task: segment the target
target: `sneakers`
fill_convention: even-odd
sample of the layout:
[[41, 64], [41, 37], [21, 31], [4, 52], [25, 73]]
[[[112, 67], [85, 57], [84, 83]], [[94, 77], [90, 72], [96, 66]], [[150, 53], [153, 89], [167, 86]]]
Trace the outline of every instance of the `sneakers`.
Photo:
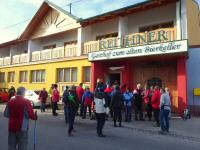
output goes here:
[[98, 137], [107, 137], [103, 134], [98, 134]]

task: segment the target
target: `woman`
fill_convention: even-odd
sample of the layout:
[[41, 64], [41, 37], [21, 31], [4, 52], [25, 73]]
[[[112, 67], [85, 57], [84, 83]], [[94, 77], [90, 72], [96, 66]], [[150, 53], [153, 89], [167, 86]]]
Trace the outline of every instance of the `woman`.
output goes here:
[[144, 101], [146, 108], [147, 114], [149, 121], [151, 121], [152, 115], [152, 105], [151, 100], [153, 93], [153, 87], [150, 88], [150, 89], [147, 87], [146, 86], [145, 92]]
[[81, 118], [85, 119], [86, 117], [87, 107], [89, 110], [89, 115], [91, 118], [91, 108], [94, 97], [93, 99], [93, 95], [89, 88], [90, 87], [86, 87], [86, 89], [84, 93], [82, 98], [82, 102], [84, 106], [83, 113], [83, 117]]
[[131, 122], [132, 114], [132, 107], [133, 97], [133, 93], [129, 91], [131, 90], [128, 88], [127, 88], [126, 92], [122, 95], [124, 95], [124, 99], [125, 111], [125, 121], [127, 122]]
[[97, 135], [100, 137], [105, 137], [105, 136], [102, 131], [103, 127], [105, 123], [106, 113], [107, 101], [106, 103], [104, 89], [100, 87], [95, 90], [94, 99], [96, 112], [97, 126]]

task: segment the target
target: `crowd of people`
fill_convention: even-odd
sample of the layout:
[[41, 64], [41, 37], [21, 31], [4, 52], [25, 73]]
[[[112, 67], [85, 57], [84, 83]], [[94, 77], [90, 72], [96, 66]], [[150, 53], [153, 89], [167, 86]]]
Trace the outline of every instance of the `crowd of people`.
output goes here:
[[[64, 105], [64, 109], [65, 121], [68, 126], [68, 135], [73, 136], [75, 116], [80, 115], [82, 119], [86, 119], [88, 111], [90, 119], [96, 119], [97, 123], [96, 131], [98, 137], [106, 137], [103, 133], [103, 129], [105, 122], [109, 117], [112, 118], [114, 127], [122, 127], [122, 123], [123, 117], [125, 122], [132, 122], [132, 110], [134, 110], [134, 117], [135, 121], [144, 121], [148, 119], [150, 121], [155, 121], [155, 126], [161, 127], [160, 133], [164, 133], [169, 132], [169, 115], [171, 111], [171, 103], [172, 97], [168, 89], [168, 88], [163, 89], [163, 88], [156, 86], [142, 88], [141, 84], [137, 84], [136, 89], [132, 90], [125, 84], [120, 85], [116, 82], [113, 84], [105, 84], [99, 79], [93, 93], [88, 86], [84, 88], [81, 82], [78, 87], [74, 86], [66, 86], [62, 96], [62, 101]], [[12, 142], [18, 138], [25, 141], [25, 143], [19, 146], [27, 147], [27, 139], [23, 140], [23, 135], [27, 134], [28, 128], [28, 123], [27, 123], [29, 119], [37, 120], [37, 112], [34, 113], [32, 106], [30, 102], [24, 98], [25, 92], [25, 88], [21, 87], [18, 88], [16, 94], [13, 86], [10, 92], [12, 96], [15, 95], [8, 103], [4, 113], [5, 117], [9, 118], [9, 134], [10, 148], [16, 146], [16, 142], [14, 143]], [[41, 103], [41, 112], [45, 112], [47, 98], [50, 96], [51, 100], [52, 108], [52, 115], [57, 117], [58, 103], [60, 99], [61, 99], [57, 84], [52, 84], [52, 85], [48, 93], [44, 87], [39, 94], [39, 99]]]

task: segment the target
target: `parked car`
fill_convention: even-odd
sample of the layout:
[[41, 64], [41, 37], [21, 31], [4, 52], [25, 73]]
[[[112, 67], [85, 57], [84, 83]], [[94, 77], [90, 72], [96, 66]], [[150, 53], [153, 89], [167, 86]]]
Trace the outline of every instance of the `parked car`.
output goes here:
[[9, 98], [8, 88], [0, 88], [0, 102], [6, 102], [10, 99]]
[[[34, 108], [35, 107], [40, 107], [41, 104], [39, 99], [39, 95], [40, 91], [28, 90], [26, 90], [25, 94], [25, 98], [31, 101]], [[45, 104], [50, 105], [51, 104], [49, 96], [47, 99], [47, 103]]]

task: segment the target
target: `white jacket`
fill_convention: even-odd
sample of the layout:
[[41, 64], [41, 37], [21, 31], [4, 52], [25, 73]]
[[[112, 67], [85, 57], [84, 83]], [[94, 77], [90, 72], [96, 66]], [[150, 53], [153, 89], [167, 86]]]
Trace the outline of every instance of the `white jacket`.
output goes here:
[[95, 107], [96, 113], [106, 113], [106, 108], [104, 107], [105, 103], [105, 99], [103, 98], [104, 99], [95, 98], [94, 96]]

